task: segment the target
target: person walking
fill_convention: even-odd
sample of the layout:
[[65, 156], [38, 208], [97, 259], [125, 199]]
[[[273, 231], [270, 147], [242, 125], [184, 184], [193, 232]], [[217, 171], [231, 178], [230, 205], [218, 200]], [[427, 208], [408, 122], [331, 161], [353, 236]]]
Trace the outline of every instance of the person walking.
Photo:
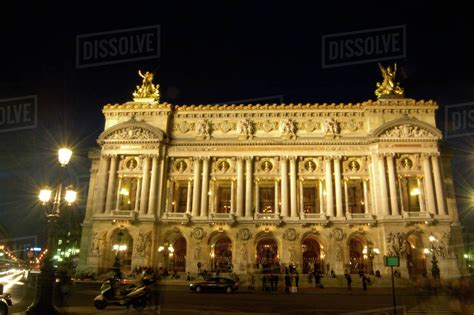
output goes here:
[[345, 276], [347, 284], [347, 287], [348, 291], [351, 291], [352, 287], [351, 289], [352, 280], [351, 275], [348, 273], [347, 273], [343, 276]]
[[288, 272], [286, 272], [285, 275], [285, 291], [286, 293], [290, 293], [291, 281], [291, 280], [290, 276]]
[[321, 281], [321, 274], [319, 270], [316, 270], [315, 273], [315, 285], [316, 287], [320, 287], [321, 283], [320, 285]]
[[365, 275], [363, 276], [362, 277], [362, 282], [363, 290], [366, 291], [367, 291], [368, 287], [369, 280]]
[[267, 289], [267, 277], [264, 273], [264, 275], [262, 275], [262, 280], [261, 278], [262, 283], [262, 287], [261, 289], [262, 291], [266, 291]]

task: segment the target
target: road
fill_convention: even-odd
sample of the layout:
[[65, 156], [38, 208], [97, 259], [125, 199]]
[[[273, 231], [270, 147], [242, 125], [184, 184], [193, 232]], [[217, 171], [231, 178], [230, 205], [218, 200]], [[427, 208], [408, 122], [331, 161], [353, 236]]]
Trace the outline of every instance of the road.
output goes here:
[[[323, 289], [309, 288], [301, 289], [297, 294], [287, 294], [282, 291], [278, 292], [265, 292], [257, 291], [249, 292], [245, 290], [233, 294], [203, 293], [193, 293], [184, 285], [157, 285], [153, 290], [152, 304], [144, 312], [139, 312], [132, 309], [128, 310], [124, 307], [109, 306], [105, 311], [98, 311], [93, 305], [93, 299], [98, 294], [100, 285], [96, 283], [75, 283], [70, 293], [63, 301], [56, 299], [56, 305], [62, 305], [61, 310], [68, 314], [177, 314], [223, 314], [227, 313], [250, 314], [343, 314], [358, 312], [362, 314], [391, 314], [392, 298], [390, 289], [377, 288], [366, 291], [359, 289], [354, 289], [350, 292], [340, 288], [331, 288]], [[405, 289], [397, 294], [398, 314], [406, 313], [411, 314], [462, 314], [456, 300], [440, 293], [434, 297], [411, 289]], [[12, 313], [22, 313], [32, 301], [34, 294], [34, 289], [26, 283], [25, 285], [16, 285], [10, 288], [15, 304], [11, 309]]]

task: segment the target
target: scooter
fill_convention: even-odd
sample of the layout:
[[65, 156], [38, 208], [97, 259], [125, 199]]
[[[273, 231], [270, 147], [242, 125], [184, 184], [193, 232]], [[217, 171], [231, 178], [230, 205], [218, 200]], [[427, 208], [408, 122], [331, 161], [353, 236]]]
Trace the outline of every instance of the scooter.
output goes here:
[[7, 315], [9, 306], [12, 306], [12, 302], [10, 294], [4, 294], [3, 289], [3, 284], [0, 284], [0, 315]]
[[134, 285], [124, 289], [120, 290], [120, 279], [114, 278], [109, 279], [103, 282], [100, 290], [101, 294], [94, 298], [94, 303], [95, 307], [101, 310], [106, 308], [109, 304], [129, 307], [131, 304], [135, 310], [142, 310], [146, 307], [148, 299], [150, 299], [149, 286], [156, 281], [148, 277], [143, 277], [138, 286]]

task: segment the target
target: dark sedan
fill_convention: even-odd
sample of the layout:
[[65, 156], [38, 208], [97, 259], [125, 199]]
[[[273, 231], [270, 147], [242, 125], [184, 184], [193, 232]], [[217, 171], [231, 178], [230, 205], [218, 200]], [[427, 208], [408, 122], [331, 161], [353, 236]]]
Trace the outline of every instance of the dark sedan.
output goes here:
[[232, 293], [238, 289], [238, 283], [230, 279], [219, 277], [215, 277], [201, 282], [194, 282], [190, 284], [190, 289], [198, 293], [206, 291], [207, 292], [221, 292]]

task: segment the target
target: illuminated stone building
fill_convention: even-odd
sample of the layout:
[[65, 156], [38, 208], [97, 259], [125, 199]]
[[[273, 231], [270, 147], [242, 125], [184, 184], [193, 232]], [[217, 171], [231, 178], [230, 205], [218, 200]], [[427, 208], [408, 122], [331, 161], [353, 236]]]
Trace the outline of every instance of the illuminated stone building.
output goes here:
[[339, 275], [344, 269], [389, 272], [383, 265], [383, 255], [400, 255], [402, 276], [416, 276], [431, 271], [431, 234], [438, 240], [434, 243], [442, 278], [460, 275], [459, 261], [462, 250], [455, 245], [462, 244], [449, 162], [440, 155], [441, 132], [435, 125], [436, 102], [405, 98], [402, 93], [381, 93], [377, 99], [359, 103], [333, 104], [173, 105], [159, 100], [158, 88], [145, 73], [143, 85], [137, 88], [134, 100], [123, 104], [104, 105], [105, 129], [98, 139], [99, 149], [89, 152], [92, 163], [86, 214], [83, 226], [80, 269], [100, 272], [110, 270], [117, 254], [124, 269], [132, 269], [137, 266], [151, 266], [195, 272], [199, 261], [206, 270], [261, 271], [263, 266], [277, 262], [281, 265], [295, 264], [302, 273], [315, 266], [324, 270], [327, 264]]

